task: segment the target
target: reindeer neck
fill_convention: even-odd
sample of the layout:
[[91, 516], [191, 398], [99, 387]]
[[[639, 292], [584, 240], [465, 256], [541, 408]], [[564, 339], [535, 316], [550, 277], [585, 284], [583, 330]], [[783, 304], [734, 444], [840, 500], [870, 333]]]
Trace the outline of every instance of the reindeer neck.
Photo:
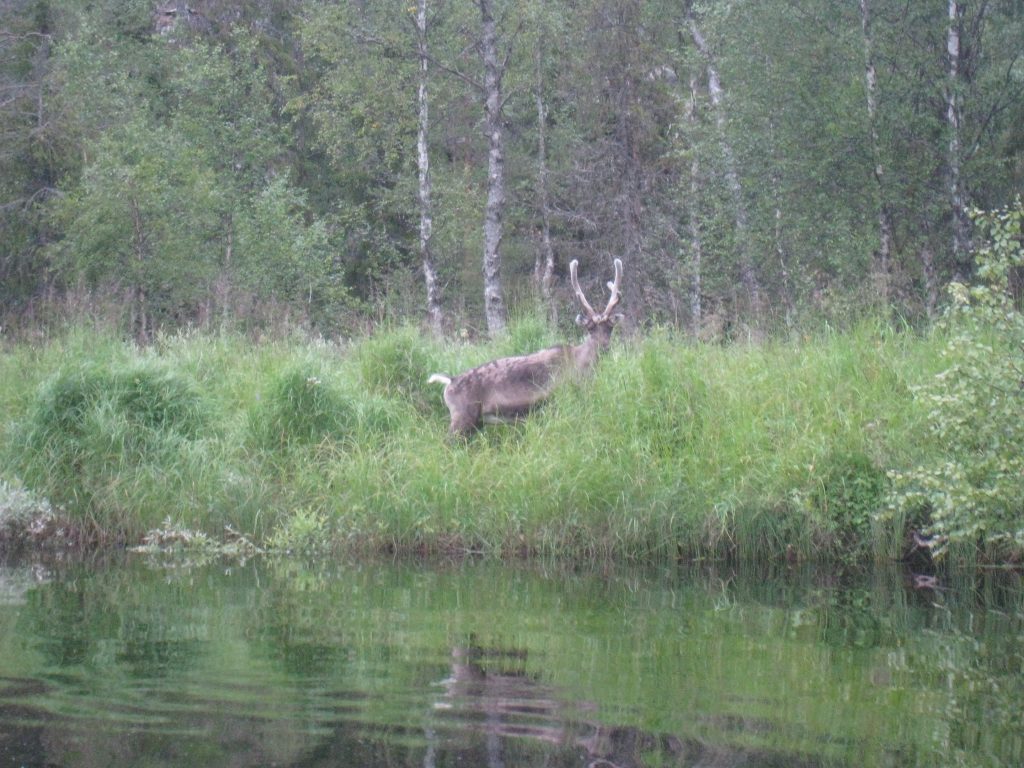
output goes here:
[[600, 352], [600, 346], [597, 338], [593, 335], [588, 335], [586, 339], [581, 343], [572, 347], [572, 351], [574, 366], [579, 372], [586, 372], [593, 366]]

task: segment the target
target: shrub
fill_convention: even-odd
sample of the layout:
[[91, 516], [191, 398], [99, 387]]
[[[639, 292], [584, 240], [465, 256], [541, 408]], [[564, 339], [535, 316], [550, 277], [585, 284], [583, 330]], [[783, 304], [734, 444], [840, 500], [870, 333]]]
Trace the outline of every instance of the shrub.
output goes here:
[[311, 553], [328, 549], [331, 544], [332, 537], [325, 514], [310, 509], [300, 508], [280, 520], [267, 542], [268, 549], [275, 552], [288, 553]]
[[868, 545], [872, 516], [884, 500], [887, 488], [885, 471], [877, 466], [867, 454], [855, 449], [847, 451], [837, 448], [829, 455], [820, 460], [821, 475], [811, 495], [811, 503], [822, 515], [825, 526], [836, 539], [832, 543], [836, 551], [846, 557], [854, 559], [860, 554], [859, 549]]
[[915, 397], [928, 411], [928, 429], [938, 445], [938, 459], [903, 472], [890, 472], [894, 487], [882, 520], [923, 520], [928, 533], [936, 535], [940, 553], [948, 543], [1024, 546], [1024, 395], [1024, 316], [1015, 304], [1010, 287], [1011, 270], [1024, 266], [1024, 247], [1021, 240], [1024, 206], [1019, 198], [1013, 207], [989, 213], [974, 213], [980, 233], [987, 236], [987, 243], [976, 251], [977, 283], [970, 287], [957, 282], [950, 285], [951, 304], [942, 322], [951, 334], [945, 353], [950, 365], [929, 383], [915, 390]]

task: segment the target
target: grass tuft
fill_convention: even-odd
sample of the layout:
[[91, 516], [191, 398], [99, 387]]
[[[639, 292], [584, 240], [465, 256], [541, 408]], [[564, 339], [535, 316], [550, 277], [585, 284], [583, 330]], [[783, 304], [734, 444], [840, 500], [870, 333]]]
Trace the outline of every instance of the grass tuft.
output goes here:
[[295, 444], [314, 444], [329, 438], [336, 441], [348, 440], [358, 428], [359, 410], [354, 402], [340, 391], [319, 366], [301, 365], [287, 370], [275, 378], [264, 397], [252, 410], [250, 420], [251, 433], [257, 445], [267, 448], [280, 448]]
[[438, 369], [424, 339], [415, 328], [406, 326], [380, 332], [359, 344], [355, 354], [361, 380], [368, 392], [376, 396], [401, 398], [410, 402], [423, 412], [428, 412], [436, 408], [438, 397], [438, 386], [426, 384], [428, 377]]

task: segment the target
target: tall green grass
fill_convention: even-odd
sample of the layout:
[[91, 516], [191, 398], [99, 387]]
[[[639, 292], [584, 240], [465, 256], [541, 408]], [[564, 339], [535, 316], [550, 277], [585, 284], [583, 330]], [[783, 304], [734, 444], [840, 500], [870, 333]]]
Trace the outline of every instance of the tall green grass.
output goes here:
[[907, 389], [938, 371], [941, 341], [866, 323], [856, 330], [748, 346], [699, 345], [667, 331], [617, 342], [601, 360], [592, 378], [565, 385], [538, 411], [519, 424], [487, 427], [468, 442], [448, 442], [440, 386], [425, 384], [432, 371], [455, 373], [496, 356], [527, 351], [554, 341], [544, 324], [526, 317], [500, 342], [484, 345], [435, 342], [404, 326], [344, 345], [291, 340], [253, 345], [238, 337], [173, 336], [142, 350], [110, 339], [69, 335], [37, 349], [17, 347], [0, 354], [0, 405], [4, 406], [0, 476], [49, 499], [98, 535], [135, 541], [166, 518], [217, 535], [227, 526], [263, 541], [282, 536], [297, 514], [323, 522], [317, 529], [336, 546], [413, 552], [457, 550], [507, 556], [520, 554], [637, 559], [720, 556], [752, 560], [782, 557], [860, 558], [885, 549], [900, 532], [873, 530], [870, 521], [886, 490], [886, 470], [912, 463], [926, 447], [917, 438], [921, 417]]

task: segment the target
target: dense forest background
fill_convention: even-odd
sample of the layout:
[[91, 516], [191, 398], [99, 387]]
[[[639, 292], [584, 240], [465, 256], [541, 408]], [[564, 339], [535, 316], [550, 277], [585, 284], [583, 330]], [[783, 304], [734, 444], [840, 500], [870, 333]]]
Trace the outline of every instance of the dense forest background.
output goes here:
[[918, 322], [935, 314], [944, 282], [971, 272], [972, 209], [1005, 207], [1024, 185], [1024, 6], [1020, 0], [705, 0], [339, 0], [192, 0], [191, 4], [131, 0], [0, 0], [0, 320], [7, 329], [36, 329], [84, 313], [104, 318], [143, 342], [159, 330], [185, 326], [253, 331], [298, 326], [323, 335], [355, 332], [382, 320], [417, 320], [438, 331], [497, 334], [511, 313], [543, 307], [556, 322], [572, 300], [564, 280], [569, 260], [578, 258], [592, 298], [617, 256], [627, 265], [623, 305], [629, 325], [674, 324], [706, 339], [746, 335], [881, 312]]

